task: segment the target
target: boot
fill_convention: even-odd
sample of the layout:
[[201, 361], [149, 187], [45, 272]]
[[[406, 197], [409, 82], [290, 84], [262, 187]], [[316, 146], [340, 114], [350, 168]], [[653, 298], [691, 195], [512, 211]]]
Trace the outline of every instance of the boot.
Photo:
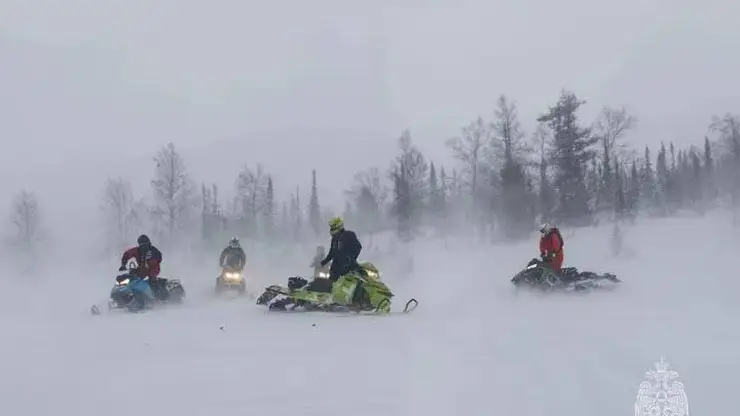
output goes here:
[[287, 310], [287, 306], [293, 303], [291, 299], [286, 297], [286, 298], [278, 300], [269, 305], [269, 310], [285, 311]]

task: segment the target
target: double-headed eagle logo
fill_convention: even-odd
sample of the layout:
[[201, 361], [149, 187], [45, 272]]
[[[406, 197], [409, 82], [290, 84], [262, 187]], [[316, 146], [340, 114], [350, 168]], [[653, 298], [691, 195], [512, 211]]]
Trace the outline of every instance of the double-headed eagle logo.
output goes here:
[[669, 370], [669, 364], [661, 357], [660, 361], [655, 364], [655, 370], [645, 372], [646, 380], [641, 383], [639, 388], [635, 405], [635, 416], [689, 416], [689, 408], [687, 396], [684, 390], [684, 384], [677, 380], [679, 376], [677, 372], [673, 370]]

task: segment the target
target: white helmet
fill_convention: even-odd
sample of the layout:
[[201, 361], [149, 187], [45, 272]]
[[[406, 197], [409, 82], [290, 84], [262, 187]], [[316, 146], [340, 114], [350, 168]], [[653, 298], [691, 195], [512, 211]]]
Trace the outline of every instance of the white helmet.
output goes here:
[[539, 229], [540, 233], [545, 234], [545, 235], [550, 233], [553, 228], [553, 225], [547, 222], [545, 222], [539, 226]]
[[127, 270], [130, 272], [132, 272], [138, 269], [139, 266], [137, 261], [134, 257], [127, 262]]

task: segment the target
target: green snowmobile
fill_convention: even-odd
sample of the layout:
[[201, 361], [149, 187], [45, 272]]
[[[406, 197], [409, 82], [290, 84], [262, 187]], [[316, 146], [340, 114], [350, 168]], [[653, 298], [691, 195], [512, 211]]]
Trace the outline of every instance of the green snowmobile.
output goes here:
[[[264, 293], [257, 299], [257, 305], [268, 305], [269, 309], [279, 311], [294, 310], [299, 307], [305, 310], [333, 312], [350, 311], [360, 312], [365, 311], [372, 311], [382, 313], [391, 313], [391, 299], [394, 295], [385, 283], [381, 281], [380, 274], [377, 268], [370, 262], [358, 263], [356, 268], [341, 277], [333, 284], [330, 279], [319, 277], [310, 282], [299, 276], [289, 278], [288, 286], [273, 285], [266, 288]], [[404, 312], [409, 312], [415, 308], [418, 303], [414, 298], [407, 302]], [[273, 301], [276, 297], [283, 295], [280, 299]], [[413, 308], [408, 308], [413, 303]]]

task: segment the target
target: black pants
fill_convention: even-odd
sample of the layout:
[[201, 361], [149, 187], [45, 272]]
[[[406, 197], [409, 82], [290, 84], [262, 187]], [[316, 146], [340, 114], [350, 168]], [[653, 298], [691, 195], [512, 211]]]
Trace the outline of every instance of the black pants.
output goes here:
[[332, 263], [332, 266], [330, 270], [330, 275], [329, 279], [335, 282], [342, 276], [354, 270], [360, 269], [360, 265], [354, 260], [345, 264], [340, 264]]

